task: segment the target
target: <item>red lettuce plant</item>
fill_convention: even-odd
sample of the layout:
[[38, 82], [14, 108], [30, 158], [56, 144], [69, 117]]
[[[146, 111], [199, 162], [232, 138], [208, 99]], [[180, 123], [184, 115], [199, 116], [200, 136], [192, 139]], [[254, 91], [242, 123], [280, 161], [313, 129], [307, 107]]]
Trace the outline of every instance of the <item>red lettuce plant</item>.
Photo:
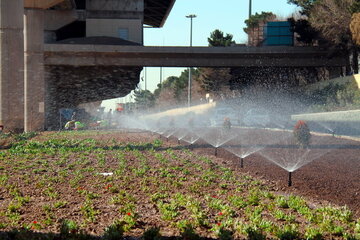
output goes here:
[[228, 130], [231, 129], [231, 123], [229, 118], [227, 116], [225, 119], [224, 117], [223, 128]]
[[305, 121], [301, 120], [299, 120], [294, 127], [293, 132], [296, 142], [302, 147], [306, 147], [310, 144], [311, 134], [308, 126]]

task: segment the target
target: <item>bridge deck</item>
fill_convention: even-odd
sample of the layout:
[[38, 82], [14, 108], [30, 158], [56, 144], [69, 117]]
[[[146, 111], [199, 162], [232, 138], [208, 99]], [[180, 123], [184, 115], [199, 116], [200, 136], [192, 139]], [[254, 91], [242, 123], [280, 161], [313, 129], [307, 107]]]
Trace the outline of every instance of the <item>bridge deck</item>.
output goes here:
[[86, 45], [64, 44], [45, 44], [45, 65], [52, 65], [92, 66], [99, 65], [124, 66], [167, 67], [230, 67], [253, 66], [301, 67], [344, 66], [346, 63], [344, 55], [337, 53], [330, 54], [327, 50], [311, 47], [247, 47], [243, 46], [229, 47], [166, 47], [103, 45]]

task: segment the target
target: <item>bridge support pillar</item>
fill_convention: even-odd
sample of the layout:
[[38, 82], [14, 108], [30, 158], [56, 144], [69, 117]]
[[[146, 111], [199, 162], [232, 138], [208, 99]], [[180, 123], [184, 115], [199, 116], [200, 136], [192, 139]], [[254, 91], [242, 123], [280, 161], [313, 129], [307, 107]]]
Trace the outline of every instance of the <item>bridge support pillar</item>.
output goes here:
[[24, 50], [23, 23], [24, 5], [23, 0], [1, 0], [0, 7], [0, 78], [0, 125], [3, 125], [4, 130], [22, 131], [24, 127], [24, 100], [23, 96], [24, 92]]
[[25, 106], [24, 113], [25, 120], [24, 124], [25, 128], [25, 132], [34, 131], [40, 131], [44, 130], [45, 112], [45, 91], [44, 68], [44, 10], [25, 9], [24, 14], [24, 48], [25, 52], [24, 85], [24, 102]]

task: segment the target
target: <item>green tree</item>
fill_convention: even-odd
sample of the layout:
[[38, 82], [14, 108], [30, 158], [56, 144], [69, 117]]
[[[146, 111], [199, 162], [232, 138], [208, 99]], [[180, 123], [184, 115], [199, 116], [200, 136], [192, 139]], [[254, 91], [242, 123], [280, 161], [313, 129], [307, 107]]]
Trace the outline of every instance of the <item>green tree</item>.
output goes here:
[[229, 82], [231, 78], [230, 72], [230, 68], [201, 68], [200, 71], [200, 75], [199, 79], [201, 88], [207, 92], [213, 93], [218, 96], [221, 92], [227, 90], [223, 88], [229, 87]]
[[248, 34], [250, 34], [250, 31], [255, 28], [259, 27], [260, 23], [263, 23], [267, 21], [270, 21], [276, 18], [276, 15], [271, 12], [262, 12], [259, 14], [260, 13], [255, 13], [255, 15], [251, 15], [249, 19], [245, 20], [245, 23], [247, 27], [242, 30]]
[[[223, 87], [229, 85], [229, 81], [231, 77], [229, 73], [231, 69], [227, 68], [199, 68], [199, 80], [201, 88], [206, 92], [211, 92], [216, 95], [220, 93], [223, 89]], [[225, 47], [230, 46], [236, 42], [233, 39], [233, 35], [229, 34], [223, 35], [225, 34], [221, 31], [217, 29], [213, 31], [208, 39], [209, 46], [216, 46], [216, 47], [220, 46]]]
[[148, 109], [155, 106], [155, 96], [148, 90], [135, 90], [134, 92], [135, 102], [138, 108], [141, 109]]
[[172, 89], [173, 83], [177, 81], [178, 79], [179, 78], [175, 76], [171, 76], [166, 79], [166, 80], [161, 83], [160, 82], [157, 86], [157, 89], [154, 90], [154, 95], [156, 99], [159, 98], [160, 95], [162, 91], [169, 91], [167, 90]]
[[[158, 88], [154, 91], [154, 95], [157, 100], [163, 104], [160, 105], [165, 105], [165, 101], [166, 102], [170, 104], [174, 103], [176, 104], [180, 104], [184, 103], [187, 99], [188, 76], [189, 74], [188, 69], [184, 69], [186, 70], [182, 71], [180, 76], [179, 77], [173, 76], [168, 77], [162, 84], [158, 84]], [[199, 73], [198, 69], [194, 68], [192, 68], [192, 76], [194, 80], [198, 78], [199, 74]]]
[[309, 19], [312, 27], [321, 32], [322, 35], [328, 40], [339, 46], [340, 45], [345, 46], [352, 42], [351, 41], [350, 24], [352, 15], [351, 8], [355, 2], [355, 0], [319, 0], [312, 5], [312, 9], [310, 11], [310, 17]]
[[311, 10], [315, 2], [319, 1], [317, 0], [288, 0], [288, 3], [296, 5], [301, 8], [300, 12], [302, 15], [309, 16]]
[[351, 9], [350, 9], [352, 13], [359, 13], [360, 11], [360, 0], [356, 0], [358, 1], [355, 1], [351, 7]]
[[296, 20], [294, 18], [290, 18], [287, 20], [291, 23], [293, 32], [297, 33], [297, 37], [296, 38], [298, 42], [302, 43], [307, 46], [310, 46], [314, 44], [316, 40], [324, 40], [320, 37], [320, 33], [311, 26], [310, 22], [306, 19], [302, 19]]
[[221, 31], [217, 29], [211, 33], [209, 38], [208, 39], [209, 46], [219, 47], [220, 46], [224, 47], [229, 46], [236, 43], [233, 40], [233, 35], [231, 34], [226, 34], [226, 36], [223, 35], [225, 34]]
[[325, 41], [321, 37], [319, 31], [312, 27], [310, 22], [309, 22], [308, 18], [313, 7], [313, 5], [319, 0], [288, 0], [288, 3], [296, 5], [301, 9], [300, 13], [305, 17], [300, 19], [296, 20], [293, 18], [289, 18], [288, 21], [290, 21], [292, 25], [293, 29], [294, 32], [297, 33], [297, 40], [302, 43], [306, 45], [311, 45], [317, 41], [320, 40], [321, 42]]
[[358, 48], [354, 42], [351, 34], [350, 25], [353, 12], [359, 2], [355, 0], [319, 0], [314, 3], [310, 12], [310, 16], [309, 20], [312, 27], [319, 31], [325, 39], [333, 43], [336, 47], [341, 48], [346, 51], [349, 56], [351, 56], [352, 62], [350, 63], [354, 72], [358, 74]]
[[351, 31], [353, 40], [356, 45], [360, 46], [360, 12], [358, 13], [354, 13], [352, 17], [352, 20], [350, 26]]
[[[343, 49], [348, 55], [352, 57], [353, 62], [351, 64], [354, 71], [358, 73], [358, 61], [357, 63], [358, 50], [353, 41], [350, 29], [351, 18], [354, 13], [360, 10], [360, 0], [288, 0], [288, 3], [298, 5], [301, 9], [301, 13], [306, 16], [310, 24], [311, 25], [303, 29], [303, 33], [299, 32], [302, 38], [307, 40], [304, 42], [309, 42], [311, 37], [320, 37], [318, 40], [324, 39], [333, 46]], [[308, 34], [312, 32], [312, 28], [319, 32], [319, 36]], [[349, 67], [350, 63], [346, 66]]]

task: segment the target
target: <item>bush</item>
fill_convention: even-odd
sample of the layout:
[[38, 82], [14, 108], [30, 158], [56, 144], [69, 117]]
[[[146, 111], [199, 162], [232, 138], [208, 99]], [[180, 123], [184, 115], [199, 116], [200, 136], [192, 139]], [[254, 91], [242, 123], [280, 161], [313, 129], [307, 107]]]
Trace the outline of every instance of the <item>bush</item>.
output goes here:
[[330, 84], [323, 88], [311, 92], [307, 94], [306, 98], [310, 107], [311, 111], [316, 112], [330, 111], [341, 110], [348, 110], [358, 108], [360, 105], [360, 90], [359, 90], [356, 82], [352, 82], [352, 83], [344, 85], [336, 84]]

